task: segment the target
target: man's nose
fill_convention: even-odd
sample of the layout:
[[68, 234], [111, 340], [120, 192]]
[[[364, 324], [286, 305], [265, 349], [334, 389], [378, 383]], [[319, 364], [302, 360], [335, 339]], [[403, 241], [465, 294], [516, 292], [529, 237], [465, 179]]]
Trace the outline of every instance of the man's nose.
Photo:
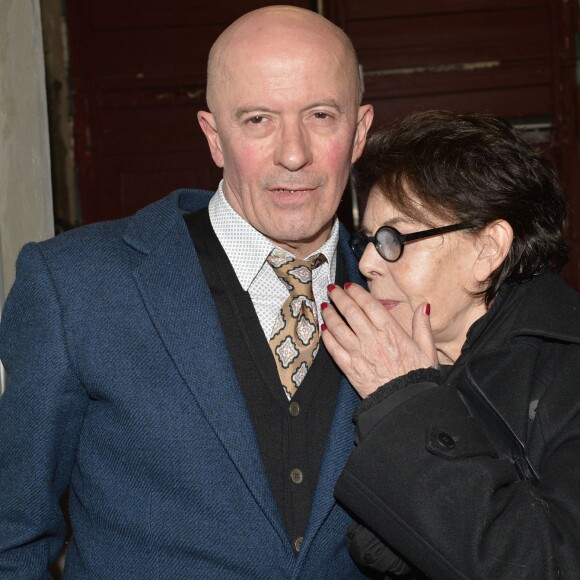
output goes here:
[[275, 164], [282, 166], [290, 171], [297, 171], [312, 162], [312, 152], [311, 148], [310, 137], [307, 130], [299, 120], [284, 123], [279, 133], [274, 160]]

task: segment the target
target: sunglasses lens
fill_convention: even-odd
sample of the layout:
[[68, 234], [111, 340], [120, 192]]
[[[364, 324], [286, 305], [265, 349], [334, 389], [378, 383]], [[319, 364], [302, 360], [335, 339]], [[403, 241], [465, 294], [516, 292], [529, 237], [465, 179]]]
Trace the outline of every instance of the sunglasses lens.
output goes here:
[[377, 231], [376, 237], [378, 244], [377, 250], [386, 261], [395, 261], [400, 257], [402, 248], [396, 231], [388, 226], [384, 226]]

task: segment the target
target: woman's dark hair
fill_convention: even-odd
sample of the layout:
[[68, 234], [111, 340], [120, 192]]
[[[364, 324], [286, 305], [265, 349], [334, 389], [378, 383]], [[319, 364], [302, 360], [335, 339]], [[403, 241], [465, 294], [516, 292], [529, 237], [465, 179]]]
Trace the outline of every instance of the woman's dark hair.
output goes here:
[[372, 187], [376, 186], [397, 209], [413, 219], [431, 226], [421, 211], [421, 206], [427, 208], [431, 214], [449, 223], [471, 222], [475, 233], [496, 220], [503, 219], [512, 226], [514, 234], [513, 243], [504, 261], [490, 276], [486, 287], [481, 293], [489, 306], [503, 282], [527, 280], [546, 268], [560, 270], [567, 261], [567, 248], [564, 237], [567, 220], [565, 202], [552, 165], [517, 130], [504, 120], [485, 114], [457, 114], [445, 111], [427, 111], [412, 114], [373, 133], [369, 138], [363, 155], [353, 168], [352, 183], [363, 207]]

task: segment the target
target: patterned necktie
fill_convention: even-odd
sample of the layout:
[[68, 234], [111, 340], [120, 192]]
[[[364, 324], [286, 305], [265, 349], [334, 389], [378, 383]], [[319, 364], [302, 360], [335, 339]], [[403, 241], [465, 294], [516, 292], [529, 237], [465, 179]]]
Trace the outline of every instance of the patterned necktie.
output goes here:
[[303, 380], [317, 353], [319, 342], [318, 316], [312, 289], [312, 270], [326, 261], [325, 256], [318, 254], [313, 256], [311, 260], [305, 261], [293, 258], [276, 249], [268, 256], [267, 260], [279, 278], [284, 282], [290, 293], [289, 297], [284, 303], [274, 326], [269, 343], [277, 365], [280, 379], [287, 393], [292, 397]]

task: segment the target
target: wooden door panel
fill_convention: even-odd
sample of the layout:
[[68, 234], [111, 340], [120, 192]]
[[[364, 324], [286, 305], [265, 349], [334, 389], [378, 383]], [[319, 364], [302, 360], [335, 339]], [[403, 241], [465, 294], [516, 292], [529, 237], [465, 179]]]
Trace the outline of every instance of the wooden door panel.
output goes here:
[[197, 109], [206, 106], [200, 103], [192, 104], [188, 106], [179, 106], [157, 107], [140, 106], [132, 108], [109, 108], [101, 110], [98, 130], [96, 134], [100, 150], [104, 153], [122, 153], [127, 151], [141, 153], [158, 151], [159, 153], [189, 150], [196, 146], [197, 142], [205, 144], [205, 137], [199, 127], [196, 116]]
[[172, 79], [176, 77], [186, 77], [197, 82], [205, 83], [207, 56], [211, 46], [224, 27], [219, 24], [201, 24], [196, 26], [183, 26], [178, 28], [154, 29], [149, 28], [108, 30], [95, 31], [93, 37], [95, 51], [93, 72], [95, 80], [125, 79], [139, 86], [162, 79]]
[[442, 14], [476, 12], [483, 12], [493, 10], [502, 10], [516, 8], [527, 8], [537, 6], [546, 6], [550, 0], [472, 0], [468, 1], [463, 0], [415, 0], [407, 2], [397, 1], [358, 0], [344, 2], [342, 9], [344, 18], [351, 20], [386, 18], [432, 14]]
[[108, 155], [101, 159], [102, 180], [101, 181], [103, 194], [107, 197], [102, 201], [108, 201], [107, 216], [101, 219], [108, 219], [130, 215], [146, 205], [166, 195], [171, 191], [184, 187], [199, 188], [201, 183], [212, 183], [217, 185], [222, 172], [212, 163], [200, 164], [196, 159], [205, 154], [205, 150], [161, 154], [157, 152], [146, 154]]
[[129, 152], [97, 156], [93, 163], [94, 171], [99, 177], [99, 198], [84, 198], [89, 205], [82, 210], [95, 217], [93, 221], [113, 219], [129, 215], [150, 203], [167, 195], [170, 191], [184, 187], [201, 188], [203, 183], [218, 185], [221, 173], [210, 159], [207, 163], [200, 163], [199, 159], [206, 159], [207, 145], [198, 149], [185, 151], [140, 153]]
[[387, 96], [391, 98], [417, 95], [446, 94], [488, 90], [498, 88], [512, 88], [542, 85], [548, 87], [551, 81], [550, 61], [546, 60], [533, 60], [520, 63], [489, 63], [478, 66], [460, 65], [455, 68], [426, 69], [418, 71], [414, 69], [407, 72], [382, 71], [365, 71], [365, 98], [371, 100]]
[[523, 10], [505, 10], [500, 13], [492, 12], [428, 15], [409, 18], [396, 18], [349, 22], [345, 28], [356, 48], [361, 62], [367, 70], [428, 66], [486, 61], [513, 61], [529, 59], [549, 58], [551, 53], [550, 30], [546, 25], [549, 15], [545, 7], [535, 7]]
[[545, 113], [550, 107], [551, 94], [549, 88], [544, 86], [535, 87], [496, 89], [472, 92], [406, 96], [401, 98], [384, 98], [372, 99], [375, 110], [376, 125], [385, 123], [404, 116], [410, 112], [431, 109], [443, 109], [458, 112], [486, 112], [496, 114], [514, 120], [518, 118], [545, 118]]
[[[144, 27], [163, 28], [190, 25], [222, 24], [226, 22], [231, 22], [241, 15], [252, 10], [273, 4], [267, 0], [166, 0], [162, 2], [158, 0], [100, 0], [87, 4], [93, 29], [103, 28], [112, 29], [116, 28], [125, 29]], [[300, 6], [306, 8], [312, 8], [313, 3], [309, 0], [288, 2], [295, 6]]]

